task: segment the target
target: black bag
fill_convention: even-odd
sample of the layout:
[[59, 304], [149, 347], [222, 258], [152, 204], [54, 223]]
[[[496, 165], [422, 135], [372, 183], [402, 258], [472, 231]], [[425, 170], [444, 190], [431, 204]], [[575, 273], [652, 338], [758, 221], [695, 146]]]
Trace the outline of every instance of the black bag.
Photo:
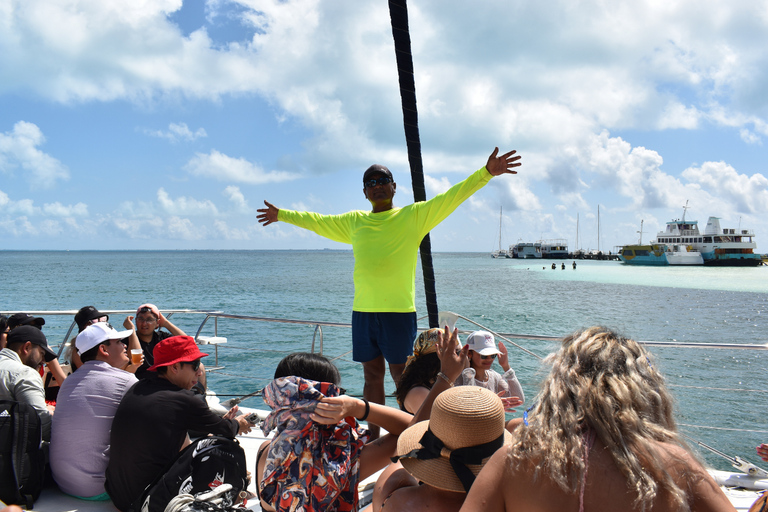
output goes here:
[[42, 424], [36, 411], [30, 404], [0, 399], [0, 499], [7, 504], [18, 504], [30, 509], [42, 490], [45, 478], [45, 453], [42, 441]]
[[232, 493], [236, 496], [247, 488], [247, 465], [244, 451], [236, 440], [218, 436], [208, 436], [195, 441], [181, 452], [169, 469], [147, 488], [140, 499], [135, 502], [132, 509], [137, 512], [163, 512], [170, 500], [181, 494], [195, 495], [202, 492], [206, 492], [222, 484], [227, 483], [233, 486]]

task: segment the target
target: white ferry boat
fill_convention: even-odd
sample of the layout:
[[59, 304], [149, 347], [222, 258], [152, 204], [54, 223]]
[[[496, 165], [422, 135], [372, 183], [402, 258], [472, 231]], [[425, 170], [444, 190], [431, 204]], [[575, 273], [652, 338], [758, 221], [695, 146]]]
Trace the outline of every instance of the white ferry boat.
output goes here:
[[720, 219], [713, 216], [709, 218], [703, 234], [699, 231], [698, 222], [685, 220], [686, 204], [682, 220], [677, 219], [666, 223], [665, 230], [658, 232], [655, 240], [645, 245], [624, 245], [618, 254], [622, 262], [633, 265], [697, 265], [720, 266], [759, 266], [762, 262], [761, 256], [755, 253], [754, 231], [747, 229], [721, 228]]
[[699, 230], [697, 221], [686, 221], [684, 215], [682, 220], [667, 222], [665, 231], [657, 233], [657, 243], [671, 245], [680, 244], [690, 247], [692, 251], [697, 251], [701, 253], [704, 265], [721, 266], [756, 266], [761, 264], [761, 256], [755, 253], [756, 245], [754, 241], [755, 233], [749, 229], [721, 228], [720, 219], [713, 216], [709, 217], [703, 235]]

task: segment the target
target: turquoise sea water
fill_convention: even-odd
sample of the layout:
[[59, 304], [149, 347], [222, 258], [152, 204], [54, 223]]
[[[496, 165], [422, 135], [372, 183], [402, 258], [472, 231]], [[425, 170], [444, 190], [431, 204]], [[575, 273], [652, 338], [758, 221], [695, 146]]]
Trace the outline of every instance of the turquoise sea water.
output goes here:
[[[565, 270], [549, 268], [551, 261], [495, 260], [485, 253], [437, 253], [434, 258], [439, 309], [453, 311], [498, 332], [559, 336], [593, 324], [608, 325], [637, 340], [768, 344], [768, 268], [628, 267], [615, 262], [579, 261], [574, 271], [567, 260]], [[353, 258], [351, 252], [325, 251], [168, 251], [146, 252], [0, 252], [4, 283], [0, 311], [74, 310], [89, 304], [103, 310], [133, 310], [141, 303], [152, 302], [164, 309], [205, 309], [240, 315], [348, 323], [351, 319]], [[764, 412], [768, 404], [767, 353], [763, 351], [655, 347], [651, 349], [677, 400], [678, 419], [685, 433], [728, 454], [756, 461], [754, 445], [768, 441], [768, 427]], [[289, 351], [308, 350], [315, 330], [313, 326], [219, 319], [217, 332], [229, 340], [218, 352], [222, 371], [209, 375], [209, 386], [220, 394], [243, 395], [260, 389], [270, 380], [277, 361]], [[362, 394], [361, 367], [351, 361], [351, 330], [341, 327], [324, 327], [324, 352], [337, 360], [343, 376], [342, 385], [352, 394]], [[538, 359], [508, 345], [512, 363], [531, 403], [545, 370]], [[72, 322], [72, 316], [48, 316], [44, 330], [52, 344], [60, 344]], [[203, 318], [180, 313], [172, 319], [189, 334], [194, 334]], [[515, 341], [538, 355], [545, 356], [556, 344], [533, 339]], [[419, 268], [417, 275], [417, 309], [420, 317], [426, 315]], [[728, 463], [704, 450], [701, 455], [713, 466], [728, 470]], [[252, 398], [245, 405], [262, 406], [260, 398]], [[122, 324], [122, 316], [112, 314], [111, 323]], [[202, 334], [213, 334], [212, 320]], [[474, 329], [468, 323], [458, 323], [461, 329]], [[213, 355], [212, 346], [202, 348]]]

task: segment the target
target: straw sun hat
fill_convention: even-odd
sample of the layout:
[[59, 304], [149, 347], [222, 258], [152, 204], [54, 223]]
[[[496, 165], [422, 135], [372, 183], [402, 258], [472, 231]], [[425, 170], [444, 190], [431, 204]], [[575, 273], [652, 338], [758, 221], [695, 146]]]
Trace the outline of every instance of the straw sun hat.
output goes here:
[[[475, 386], [461, 386], [448, 389], [439, 395], [433, 404], [430, 420], [420, 422], [408, 428], [398, 437], [397, 456], [405, 469], [417, 479], [436, 488], [451, 491], [466, 492], [474, 479], [496, 449], [511, 441], [511, 434], [505, 430], [505, 415], [503, 405], [499, 397], [487, 389]], [[464, 475], [464, 484], [456, 471]]]

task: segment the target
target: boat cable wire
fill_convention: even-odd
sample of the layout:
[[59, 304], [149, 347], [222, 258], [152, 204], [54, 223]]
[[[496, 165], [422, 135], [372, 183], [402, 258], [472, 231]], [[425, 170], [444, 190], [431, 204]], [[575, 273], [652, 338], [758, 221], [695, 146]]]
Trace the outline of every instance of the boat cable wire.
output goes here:
[[681, 426], [693, 428], [697, 428], [713, 430], [754, 433], [768, 434], [768, 430], [743, 429], [737, 428], [721, 427], [698, 425], [692, 424], [678, 423], [678, 426]]
[[[408, 159], [410, 164], [412, 188], [415, 202], [426, 201], [426, 194], [419, 132], [413, 61], [411, 47], [406, 0], [389, 0], [389, 8], [397, 67]], [[422, 263], [422, 270], [425, 289], [425, 295], [430, 327], [434, 328], [439, 327], [437, 302], [434, 271], [432, 260], [430, 236], [428, 232], [420, 244], [420, 252]]]
[[762, 393], [768, 393], [768, 390], [752, 389], [726, 388], [713, 387], [701, 386], [694, 386], [678, 384], [668, 384], [668, 387], [677, 387], [695, 389], [697, 389], [723, 391], [747, 392]]

